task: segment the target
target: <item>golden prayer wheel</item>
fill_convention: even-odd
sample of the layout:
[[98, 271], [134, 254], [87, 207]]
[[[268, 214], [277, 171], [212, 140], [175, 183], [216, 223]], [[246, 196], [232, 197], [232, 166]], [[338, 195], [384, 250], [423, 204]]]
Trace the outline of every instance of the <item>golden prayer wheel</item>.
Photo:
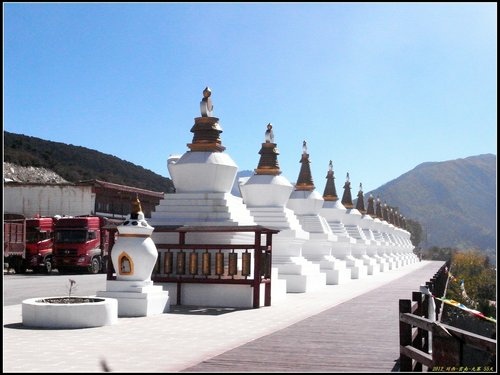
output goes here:
[[186, 256], [186, 252], [185, 254], [181, 249], [181, 251], [177, 253], [177, 272], [175, 272], [179, 275], [184, 275], [185, 273]]
[[237, 274], [237, 260], [238, 254], [233, 252], [229, 254], [228, 275], [231, 276], [233, 276]]
[[220, 252], [218, 252], [217, 254], [216, 252], [215, 262], [216, 260], [215, 269], [215, 274], [219, 276], [222, 276], [224, 273], [224, 253]]
[[246, 252], [242, 254], [242, 276], [246, 276], [245, 277], [250, 275], [251, 265], [251, 255], [247, 250]]
[[198, 252], [197, 254], [195, 250], [193, 250], [189, 257], [189, 271], [191, 275], [197, 275], [198, 273]]
[[164, 258], [164, 273], [167, 274], [171, 274], [173, 271], [173, 253], [169, 251], [163, 254]]
[[202, 271], [203, 275], [207, 276], [211, 274], [211, 255], [207, 250], [202, 256]]

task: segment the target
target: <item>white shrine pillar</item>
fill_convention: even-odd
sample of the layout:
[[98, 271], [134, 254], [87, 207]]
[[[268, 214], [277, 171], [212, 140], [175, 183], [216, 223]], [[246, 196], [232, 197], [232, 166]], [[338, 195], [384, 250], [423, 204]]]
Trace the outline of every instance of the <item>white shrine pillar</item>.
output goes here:
[[[293, 210], [304, 230], [309, 231], [309, 240], [304, 243], [303, 248], [303, 255], [309, 260], [320, 265], [320, 271], [326, 275], [326, 283], [329, 285], [336, 285], [345, 283], [351, 280], [351, 271], [346, 265], [346, 261], [335, 258], [332, 254], [332, 246], [338, 241], [338, 237], [334, 235], [326, 219], [319, 214], [324, 202], [324, 198], [315, 190], [309, 166], [309, 155], [304, 151], [301, 161], [302, 164], [295, 189], [292, 193], [288, 201], [287, 206]], [[330, 169], [329, 173], [334, 173]]]
[[[203, 98], [200, 103], [201, 116], [194, 119], [194, 124], [191, 130], [193, 134], [192, 142], [187, 145], [189, 149], [181, 156], [171, 156], [168, 161], [168, 169], [176, 190], [175, 194], [166, 194], [152, 213], [151, 223], [156, 226], [184, 225], [189, 226], [236, 226], [256, 225], [255, 221], [242, 199], [231, 194], [238, 167], [225, 150], [220, 138], [222, 131], [218, 118], [214, 117], [210, 90], [208, 86], [203, 92]], [[207, 284], [186, 283], [183, 287], [182, 304], [197, 304], [201, 295], [204, 305], [216, 306], [252, 307], [252, 293], [248, 293], [248, 286], [241, 286], [218, 284]], [[228, 232], [211, 234], [191, 232], [186, 234], [186, 244], [246, 244], [254, 242], [254, 235], [247, 232]], [[273, 268], [271, 293], [273, 304], [285, 299], [286, 293], [286, 282], [277, 278], [277, 269]], [[154, 242], [165, 244], [177, 242], [177, 234], [164, 232], [153, 233]], [[174, 302], [177, 297], [176, 283], [162, 283], [168, 289]], [[241, 303], [243, 293], [249, 296]]]
[[[368, 276], [368, 267], [364, 265], [363, 260], [356, 258], [352, 255], [353, 249], [356, 253], [358, 247], [362, 247], [362, 244], [358, 244], [357, 240], [350, 235], [345, 227], [344, 222], [346, 215], [346, 208], [339, 200], [335, 188], [333, 172], [327, 176], [327, 183], [323, 197], [324, 201], [323, 207], [320, 211], [320, 215], [326, 219], [334, 235], [337, 235], [337, 241], [333, 243], [332, 250], [332, 256], [345, 261], [347, 266], [351, 271], [351, 279], [360, 279]], [[346, 193], [350, 195], [350, 183], [343, 186], [345, 187], [343, 201], [346, 197]], [[351, 206], [352, 208], [352, 199]]]
[[154, 285], [151, 276], [158, 254], [157, 249], [151, 237], [154, 228], [149, 225], [146, 221], [138, 199], [136, 199], [132, 212], [127, 217], [123, 224], [118, 226], [118, 238], [113, 247], [111, 255], [113, 265], [116, 272], [116, 280], [106, 280], [106, 291], [99, 291], [95, 294], [100, 297], [113, 298], [118, 300], [118, 316], [132, 317], [147, 316], [168, 312], [170, 305], [168, 291], [164, 291], [161, 285]]
[[293, 187], [287, 179], [281, 176], [277, 158], [279, 152], [275, 143], [271, 124], [269, 124], [265, 139], [260, 151], [261, 156], [258, 166], [253, 175], [240, 186], [243, 199], [249, 209], [257, 224], [273, 229], [281, 230], [278, 234], [273, 237], [273, 250], [272, 259], [273, 265], [279, 269], [279, 278], [286, 281], [287, 292], [294, 293], [301, 293], [316, 290], [326, 285], [326, 275], [320, 272], [320, 266], [309, 261], [302, 255], [302, 246], [309, 239], [309, 235], [301, 226], [299, 221], [293, 211], [285, 206]]

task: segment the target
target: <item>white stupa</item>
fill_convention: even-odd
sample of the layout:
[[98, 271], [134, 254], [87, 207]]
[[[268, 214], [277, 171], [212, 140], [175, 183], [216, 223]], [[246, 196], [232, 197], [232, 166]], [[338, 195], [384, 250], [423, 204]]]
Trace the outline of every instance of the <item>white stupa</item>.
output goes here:
[[387, 264], [388, 269], [391, 270], [396, 268], [400, 265], [392, 254], [393, 246], [387, 239], [387, 236], [382, 233], [386, 228], [383, 224], [383, 220], [381, 207], [380, 202], [380, 198], [377, 198], [374, 208], [374, 214], [372, 215], [373, 221], [371, 225], [371, 231], [374, 237], [379, 244], [380, 242], [380, 247], [377, 253]]
[[375, 236], [380, 236], [384, 249], [384, 253], [383, 255], [388, 261], [391, 265], [391, 269], [396, 268], [403, 266], [403, 262], [398, 253], [398, 245], [389, 234], [391, 227], [388, 222], [387, 205], [382, 206], [380, 199], [377, 196], [375, 209], [376, 211], [377, 219], [374, 220], [375, 226]]
[[403, 215], [396, 212], [397, 222], [396, 230], [403, 243], [404, 251], [410, 262], [410, 263], [414, 263], [419, 261], [419, 257], [414, 252], [415, 247], [411, 241], [411, 234], [406, 228], [406, 221]]
[[[375, 258], [376, 262], [379, 266], [380, 272], [390, 271], [391, 267], [387, 260], [383, 255], [385, 250], [381, 234], [375, 231], [375, 220], [377, 220], [375, 213], [374, 198], [371, 193], [367, 201], [368, 203], [366, 212], [362, 215], [361, 226], [366, 238], [371, 241], [372, 245], [367, 248], [367, 255], [370, 257]], [[357, 207], [359, 204], [359, 199], [363, 199], [365, 197], [358, 195]]]
[[309, 239], [303, 244], [303, 255], [309, 260], [320, 265], [320, 269], [326, 276], [326, 283], [330, 285], [335, 285], [342, 284], [351, 280], [351, 270], [346, 267], [346, 261], [335, 258], [332, 254], [333, 243], [338, 242], [338, 238], [332, 231], [326, 219], [318, 214], [324, 203], [324, 199], [315, 189], [311, 173], [309, 156], [307, 149], [306, 141], [304, 141], [301, 162], [301, 167], [295, 188], [290, 197], [287, 204], [288, 208], [292, 209], [298, 218], [303, 229], [309, 232]]
[[[231, 194], [231, 190], [237, 173], [237, 165], [225, 151], [220, 138], [221, 129], [218, 118], [214, 117], [210, 90], [208, 86], [203, 92], [203, 98], [200, 103], [201, 117], [195, 118], [195, 123], [191, 130], [194, 134], [192, 142], [187, 145], [189, 149], [181, 156], [171, 156], [168, 161], [168, 169], [175, 188], [175, 194], [166, 194], [152, 213], [151, 224], [157, 227], [180, 226], [250, 226], [257, 225], [242, 199]], [[182, 303], [188, 305], [252, 307], [252, 290], [246, 286], [186, 283], [183, 287]], [[186, 234], [186, 244], [246, 244], [255, 242], [253, 233], [238, 232], [216, 233], [191, 233]], [[271, 298], [274, 303], [284, 299], [286, 292], [285, 282], [277, 278], [277, 269], [273, 269]], [[178, 233], [154, 232], [152, 236], [156, 244], [177, 243]], [[176, 283], [164, 283], [164, 287], [168, 289], [174, 302], [177, 298]], [[242, 302], [242, 292], [249, 296]]]
[[[188, 144], [189, 150], [181, 156], [171, 156], [168, 160], [168, 170], [173, 181], [175, 189], [175, 194], [166, 194], [152, 213], [150, 222], [154, 225], [191, 225], [195, 226], [228, 225], [256, 225], [253, 219], [240, 198], [230, 194], [238, 168], [236, 164], [228, 154], [223, 152], [226, 148], [221, 144], [220, 134], [222, 130], [219, 124], [219, 119], [212, 116], [211, 90], [207, 87], [203, 93], [203, 98], [200, 104], [202, 116], [195, 118], [195, 123], [191, 130], [194, 134], [192, 142]], [[161, 238], [157, 234], [153, 234], [153, 239], [163, 241], [166, 234]], [[231, 243], [237, 243], [237, 239], [231, 238]]]
[[[366, 223], [367, 220], [362, 220], [366, 212], [364, 205], [364, 198], [362, 188], [361, 182], [359, 187], [357, 203], [354, 209], [350, 193], [344, 193], [348, 202], [342, 200], [342, 202], [346, 208], [351, 207], [346, 210], [346, 215], [343, 220], [346, 229], [351, 236], [357, 240], [357, 245], [352, 248], [352, 255], [356, 258], [362, 259], [368, 270], [368, 275], [372, 275], [380, 272], [380, 266], [377, 262], [376, 258], [367, 254], [372, 254], [376, 251], [377, 245], [381, 245], [375, 240], [372, 240], [369, 231], [367, 236], [367, 231], [363, 227]], [[350, 189], [349, 174], [347, 174], [346, 186], [349, 184], [348, 189]]]
[[411, 241], [411, 233], [406, 229], [403, 215], [396, 213], [396, 217], [398, 217], [398, 224], [396, 228], [396, 231], [401, 239], [403, 244], [405, 255], [409, 260], [410, 263], [414, 263], [419, 261], [419, 257], [414, 252], [415, 247]]
[[274, 138], [271, 124], [269, 124], [266, 133], [265, 141], [262, 145], [260, 152], [261, 157], [256, 172], [239, 187], [244, 201], [255, 220], [260, 225], [281, 231], [273, 237], [273, 252], [272, 257], [273, 265], [279, 269], [279, 278], [286, 280], [287, 292], [299, 293], [316, 290], [326, 285], [326, 275], [320, 272], [320, 266], [309, 261], [302, 255], [302, 246], [309, 238], [309, 233], [304, 231], [292, 210], [285, 206], [293, 189], [292, 185], [286, 178], [282, 177], [277, 158], [279, 153]]
[[414, 246], [411, 244], [410, 237], [410, 233], [400, 227], [399, 220], [399, 216], [398, 212], [394, 209], [387, 206], [387, 203], [384, 207], [387, 217], [387, 222], [389, 223], [388, 234], [391, 239], [396, 245], [396, 254], [402, 262], [403, 265], [411, 264], [417, 260], [417, 258], [413, 251]]
[[361, 246], [356, 239], [351, 236], [345, 227], [344, 222], [347, 210], [338, 198], [335, 187], [333, 169], [332, 173], [327, 176], [327, 183], [323, 197], [324, 203], [320, 211], [320, 215], [326, 219], [333, 233], [337, 236], [338, 240], [333, 244], [332, 251], [332, 256], [346, 261], [346, 265], [351, 271], [351, 279], [360, 279], [368, 276], [368, 267], [364, 265], [363, 260], [356, 258], [352, 255], [352, 251]]
[[113, 298], [118, 300], [118, 316], [139, 317], [160, 314], [169, 311], [170, 303], [168, 291], [164, 291], [161, 285], [153, 285], [151, 275], [158, 256], [157, 249], [151, 237], [154, 228], [148, 224], [141, 209], [140, 202], [136, 198], [132, 211], [124, 222], [117, 227], [118, 237], [113, 247], [111, 256], [113, 265], [116, 272], [116, 280], [106, 280], [106, 291], [99, 291], [95, 294], [100, 297]]

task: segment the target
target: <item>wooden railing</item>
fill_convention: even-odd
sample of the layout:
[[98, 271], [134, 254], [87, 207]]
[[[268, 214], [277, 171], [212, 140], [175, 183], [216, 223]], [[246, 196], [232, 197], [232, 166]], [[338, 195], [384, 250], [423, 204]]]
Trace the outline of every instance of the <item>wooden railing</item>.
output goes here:
[[[152, 277], [153, 282], [177, 283], [177, 304], [181, 305], [181, 286], [186, 283], [200, 283], [248, 285], [253, 288], [253, 308], [258, 308], [260, 304], [260, 285], [264, 283], [264, 306], [271, 306], [272, 235], [280, 231], [258, 226], [183, 226], [179, 227], [155, 226], [155, 232], [162, 233], [169, 232], [178, 234], [178, 241], [174, 243], [156, 243], [158, 258]], [[254, 234], [252, 243], [232, 244], [226, 244], [214, 243], [210, 238], [210, 234], [219, 233], [237, 233], [240, 232], [250, 232]], [[206, 233], [206, 243], [201, 243], [190, 244], [186, 243], [186, 235], [190, 233], [202, 233]], [[265, 240], [261, 241], [264, 234]]]
[[[410, 372], [433, 371], [483, 371], [494, 371], [491, 366], [482, 364], [475, 366], [464, 364], [464, 346], [468, 346], [496, 356], [496, 340], [444, 324], [439, 323], [441, 303], [436, 302], [435, 316], [428, 316], [430, 300], [431, 296], [418, 292], [413, 292], [411, 301], [404, 299], [399, 300], [400, 359], [400, 371]], [[440, 296], [445, 294], [448, 277], [449, 262], [446, 262], [432, 279], [425, 284], [433, 295]]]

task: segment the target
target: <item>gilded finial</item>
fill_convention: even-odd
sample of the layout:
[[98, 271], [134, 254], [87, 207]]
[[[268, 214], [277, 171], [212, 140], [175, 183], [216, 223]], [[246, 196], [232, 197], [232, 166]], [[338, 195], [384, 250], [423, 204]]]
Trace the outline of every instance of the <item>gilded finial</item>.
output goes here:
[[133, 209], [132, 207], [132, 212], [133, 214], [137, 214], [142, 211], [141, 205], [140, 202], [138, 198], [138, 196], [136, 196], [136, 200], [132, 203]]

